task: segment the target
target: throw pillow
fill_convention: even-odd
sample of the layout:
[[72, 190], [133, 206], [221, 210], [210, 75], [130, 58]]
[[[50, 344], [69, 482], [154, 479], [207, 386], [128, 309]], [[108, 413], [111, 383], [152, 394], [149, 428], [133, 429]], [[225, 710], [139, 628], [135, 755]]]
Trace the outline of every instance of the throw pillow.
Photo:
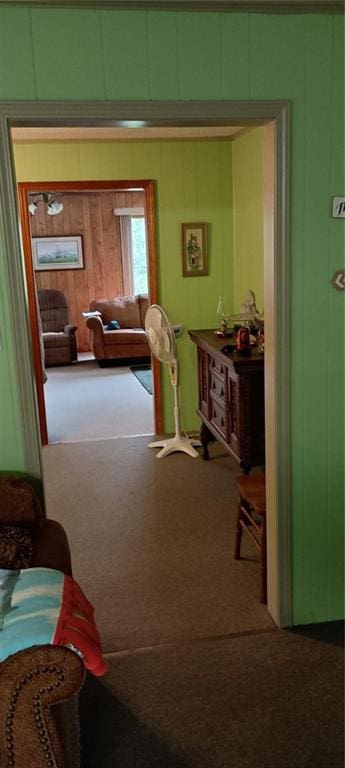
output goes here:
[[0, 569], [17, 569], [28, 568], [31, 562], [33, 546], [33, 536], [25, 529], [20, 527], [9, 525], [0, 525]]
[[120, 325], [118, 321], [116, 320], [110, 320], [106, 326], [107, 330], [116, 330], [120, 329]]

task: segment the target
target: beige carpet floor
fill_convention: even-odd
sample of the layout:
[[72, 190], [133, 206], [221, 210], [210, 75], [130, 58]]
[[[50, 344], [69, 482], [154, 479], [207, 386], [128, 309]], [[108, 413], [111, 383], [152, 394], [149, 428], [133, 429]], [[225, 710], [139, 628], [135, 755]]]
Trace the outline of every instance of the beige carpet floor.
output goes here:
[[167, 643], [179, 639], [224, 635], [255, 630], [272, 629], [273, 623], [265, 607], [259, 601], [259, 565], [256, 551], [245, 538], [243, 548], [244, 560], [233, 560], [235, 508], [237, 503], [233, 476], [238, 473], [238, 464], [218, 446], [212, 446], [213, 459], [208, 462], [181, 454], [174, 454], [163, 460], [156, 459], [156, 451], [147, 448], [146, 437], [47, 446], [43, 451], [44, 473], [48, 515], [63, 523], [70, 539], [75, 576], [95, 607], [97, 620], [106, 652]]
[[129, 366], [120, 366], [100, 369], [95, 360], [83, 360], [71, 366], [60, 366], [47, 369], [48, 379], [44, 388], [49, 443], [94, 440], [130, 435], [153, 434], [153, 399], [130, 370]]
[[48, 515], [59, 519], [69, 532], [75, 576], [94, 605], [108, 663], [108, 672], [101, 680], [88, 675], [80, 696], [81, 768], [279, 768], [343, 768], [343, 661], [341, 628], [306, 628], [295, 633], [277, 629], [259, 600], [259, 564], [249, 542], [245, 540], [243, 561], [233, 561], [236, 463], [217, 446], [211, 446], [212, 459], [206, 463], [177, 453], [160, 462], [142, 437], [46, 447], [43, 453]]

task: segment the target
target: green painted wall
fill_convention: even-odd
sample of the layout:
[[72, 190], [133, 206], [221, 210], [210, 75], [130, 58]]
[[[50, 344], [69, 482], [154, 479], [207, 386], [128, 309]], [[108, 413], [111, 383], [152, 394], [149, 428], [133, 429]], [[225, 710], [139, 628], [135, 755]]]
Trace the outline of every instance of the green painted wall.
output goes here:
[[[9, 297], [4, 293], [5, 269], [4, 261], [0, 258], [0, 470], [16, 469], [25, 470], [21, 429], [19, 419], [17, 385], [15, 374], [15, 370], [12, 341], [14, 332], [9, 323]], [[3, 253], [4, 243], [0, 228], [0, 253]]]
[[235, 312], [239, 311], [240, 307], [248, 293], [249, 288], [255, 292], [257, 306], [261, 313], [264, 307], [264, 301], [263, 278], [264, 274], [263, 229], [263, 188], [262, 165], [262, 128], [256, 128], [233, 141], [233, 215], [234, 237], [234, 300]]
[[[232, 308], [233, 268], [232, 191], [232, 143], [228, 140], [188, 141], [90, 142], [16, 143], [14, 148], [17, 181], [115, 179], [154, 179], [156, 188], [158, 265], [160, 302], [173, 323], [184, 322], [185, 329], [216, 326], [216, 311], [219, 293], [226, 292], [229, 303]], [[208, 221], [209, 259], [209, 276], [186, 278], [182, 276], [181, 237], [181, 223], [190, 221]], [[195, 362], [196, 358], [195, 348], [186, 332], [178, 343], [181, 380], [181, 409], [183, 428], [187, 430], [199, 429], [199, 420], [196, 415], [197, 397]], [[172, 390], [165, 365], [163, 369], [163, 383], [164, 429], [169, 432], [174, 430]]]
[[[332, 273], [343, 265], [343, 221], [330, 219], [331, 196], [344, 193], [344, 166], [343, 143], [344, 130], [343, 75], [344, 26], [342, 15], [283, 15], [177, 12], [5, 7], [0, 8], [0, 99], [66, 99], [222, 99], [290, 99], [292, 106], [291, 200], [291, 328], [287, 343], [291, 342], [292, 442], [293, 588], [294, 623], [338, 619], [343, 613], [343, 544], [344, 399], [344, 295], [329, 286]], [[11, 367], [5, 375], [4, 409], [0, 415], [13, 429], [16, 419], [15, 384]], [[201, 326], [209, 306], [201, 278], [196, 323]], [[175, 279], [175, 263], [160, 275], [163, 294]], [[181, 302], [176, 291], [168, 308], [174, 319]], [[5, 353], [11, 360], [11, 342], [15, 329], [8, 329]], [[21, 448], [19, 444], [13, 449], [13, 463], [22, 464]], [[1, 439], [3, 457], [10, 448]], [[194, 286], [191, 301], [196, 301], [198, 289]]]

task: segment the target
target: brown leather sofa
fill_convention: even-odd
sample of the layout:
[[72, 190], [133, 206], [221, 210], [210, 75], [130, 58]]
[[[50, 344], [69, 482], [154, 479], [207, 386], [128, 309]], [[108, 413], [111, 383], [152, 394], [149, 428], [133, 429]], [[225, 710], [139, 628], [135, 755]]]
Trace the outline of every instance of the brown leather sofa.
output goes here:
[[[90, 304], [90, 312], [101, 313], [97, 316], [87, 317], [86, 323], [91, 333], [91, 347], [98, 364], [102, 367], [110, 364], [114, 361], [125, 359], [150, 358], [150, 352], [144, 328], [145, 315], [149, 305], [148, 295], [142, 295], [96, 300]], [[116, 330], [106, 328], [111, 321], [118, 321], [120, 328]]]
[[[45, 646], [34, 646], [9, 657], [0, 664], [0, 728], [1, 732], [0, 747], [0, 768], [51, 768], [77, 768], [80, 764], [78, 708], [77, 695], [83, 683], [85, 674], [84, 666], [78, 655], [66, 647], [49, 645]], [[38, 486], [38, 482], [27, 476], [15, 477], [0, 473], [0, 523], [21, 526], [34, 533], [34, 545], [30, 566], [55, 568], [71, 575], [71, 557], [66, 533], [59, 523], [46, 518], [43, 505], [31, 494], [27, 487]]]

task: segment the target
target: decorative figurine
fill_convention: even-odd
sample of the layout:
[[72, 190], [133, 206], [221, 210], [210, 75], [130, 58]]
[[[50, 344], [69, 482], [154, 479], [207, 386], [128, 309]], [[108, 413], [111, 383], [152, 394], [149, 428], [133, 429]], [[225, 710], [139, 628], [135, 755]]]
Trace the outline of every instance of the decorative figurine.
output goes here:
[[244, 302], [240, 308], [240, 315], [248, 315], [255, 316], [260, 314], [256, 306], [256, 300], [254, 292], [250, 289]]
[[219, 328], [215, 331], [216, 335], [221, 336], [227, 336], [228, 320], [228, 314], [225, 308], [225, 297], [219, 296], [218, 304], [217, 309], [217, 315], [219, 319]]
[[237, 337], [237, 352], [240, 354], [250, 354], [250, 332], [248, 327], [243, 326], [238, 330]]

